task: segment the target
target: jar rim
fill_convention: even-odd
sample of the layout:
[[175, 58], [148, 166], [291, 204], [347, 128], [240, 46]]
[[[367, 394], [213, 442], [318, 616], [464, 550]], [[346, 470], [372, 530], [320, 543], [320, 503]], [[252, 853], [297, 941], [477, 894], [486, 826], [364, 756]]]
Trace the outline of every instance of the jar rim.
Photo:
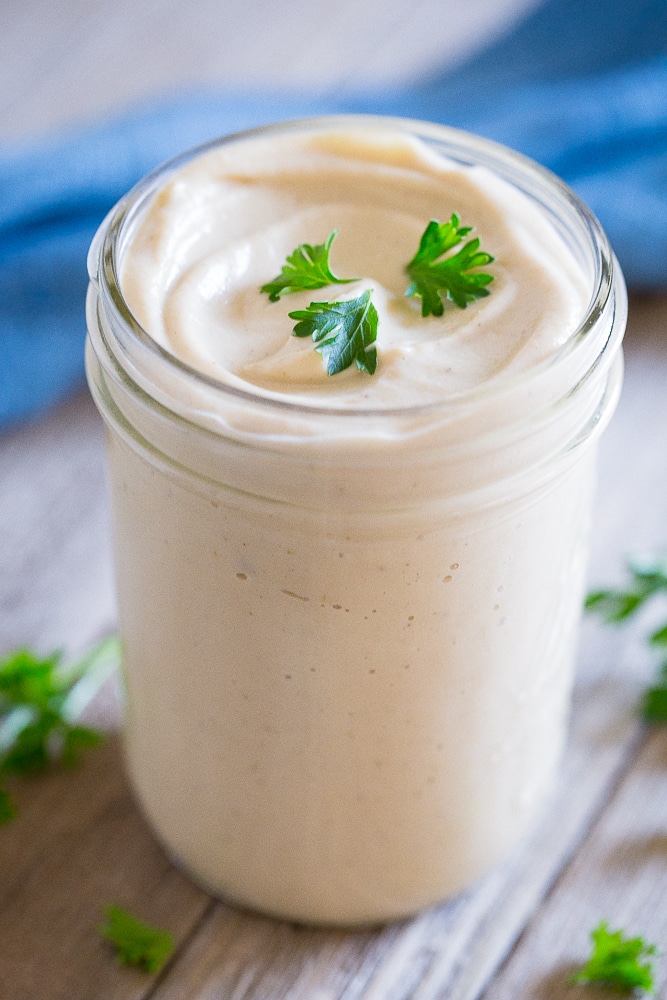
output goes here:
[[[193, 384], [233, 401], [268, 411], [341, 419], [416, 418], [451, 412], [509, 393], [567, 360], [593, 329], [606, 310], [620, 271], [607, 237], [595, 215], [573, 190], [554, 173], [522, 154], [489, 139], [444, 125], [409, 118], [374, 115], [345, 114], [299, 118], [231, 133], [192, 148], [164, 162], [142, 178], [110, 211], [94, 238], [88, 257], [89, 278], [104, 301], [107, 317], [113, 317], [127, 335], [133, 352], [132, 366], [141, 371], [141, 358], [152, 364], [158, 363]], [[461, 391], [427, 403], [382, 407], [336, 406], [313, 399], [288, 398], [226, 383], [192, 366], [157, 342], [134, 316], [122, 293], [119, 272], [123, 238], [145, 205], [168, 177], [197, 157], [224, 146], [290, 132], [321, 131], [339, 128], [393, 130], [423, 140], [458, 164], [488, 167], [536, 201], [541, 194], [553, 203], [548, 210], [554, 215], [557, 208], [567, 217], [569, 233], [577, 226], [582, 245], [588, 250], [593, 267], [592, 293], [581, 321], [558, 350], [525, 371]], [[613, 335], [613, 326], [590, 366], [595, 368]], [[114, 350], [114, 357], [131, 381], [135, 381]]]

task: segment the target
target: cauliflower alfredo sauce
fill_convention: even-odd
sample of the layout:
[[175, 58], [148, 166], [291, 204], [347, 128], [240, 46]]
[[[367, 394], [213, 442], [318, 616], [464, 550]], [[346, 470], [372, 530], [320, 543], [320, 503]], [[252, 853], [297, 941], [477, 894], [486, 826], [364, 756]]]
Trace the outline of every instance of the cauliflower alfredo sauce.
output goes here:
[[107, 220], [91, 251], [88, 363], [90, 386], [107, 423], [121, 629], [126, 655], [128, 769], [142, 807], [170, 854], [200, 883], [228, 900], [298, 922], [355, 925], [404, 917], [460, 891], [504, 857], [528, 830], [552, 787], [565, 737], [586, 561], [596, 445], [619, 396], [625, 300], [622, 280], [598, 224], [567, 188], [516, 154], [454, 130], [393, 120], [338, 118], [273, 127], [221, 141], [148, 178]]

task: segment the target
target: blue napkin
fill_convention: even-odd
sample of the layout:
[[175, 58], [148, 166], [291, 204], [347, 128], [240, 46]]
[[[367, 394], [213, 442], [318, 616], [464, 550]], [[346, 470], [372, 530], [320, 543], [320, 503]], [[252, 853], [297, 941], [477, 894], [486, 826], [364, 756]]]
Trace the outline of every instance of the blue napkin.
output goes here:
[[458, 69], [405, 90], [312, 100], [255, 93], [194, 93], [156, 103], [98, 126], [0, 151], [0, 426], [40, 413], [83, 380], [85, 254], [95, 229], [113, 203], [147, 171], [173, 154], [219, 135], [266, 122], [318, 113], [357, 112], [403, 115], [446, 123], [483, 134], [525, 152], [563, 176], [593, 208], [608, 232], [632, 288], [655, 289], [667, 287], [667, 4], [662, 0], [546, 0], [511, 33]]

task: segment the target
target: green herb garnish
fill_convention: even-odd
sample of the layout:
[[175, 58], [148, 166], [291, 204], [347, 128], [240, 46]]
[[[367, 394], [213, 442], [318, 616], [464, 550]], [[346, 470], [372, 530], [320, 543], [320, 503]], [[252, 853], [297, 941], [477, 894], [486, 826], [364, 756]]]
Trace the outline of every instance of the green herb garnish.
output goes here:
[[329, 376], [338, 373], [356, 363], [358, 369], [363, 370], [372, 375], [377, 368], [377, 352], [374, 346], [377, 334], [378, 314], [371, 300], [371, 290], [366, 290], [357, 299], [329, 302], [311, 302], [307, 309], [289, 313], [290, 317], [299, 321], [294, 328], [293, 334], [298, 337], [311, 336], [316, 345], [315, 350], [321, 354], [326, 362]]
[[262, 286], [260, 291], [268, 294], [271, 302], [278, 301], [281, 295], [294, 293], [299, 291], [317, 289], [334, 284], [345, 284], [359, 279], [355, 278], [341, 279], [331, 272], [329, 261], [330, 250], [338, 231], [334, 229], [327, 237], [323, 244], [313, 245], [302, 243], [288, 256], [280, 274], [270, 282]]
[[[631, 578], [629, 586], [623, 589], [601, 589], [590, 592], [586, 599], [585, 606], [587, 610], [592, 610], [601, 615], [607, 623], [620, 623], [644, 606], [648, 600], [660, 593], [667, 593], [667, 560], [635, 560], [629, 563], [628, 568]], [[667, 645], [667, 624], [651, 637], [651, 641], [657, 641]]]
[[4, 789], [0, 788], [0, 825], [8, 822], [15, 817], [15, 808], [10, 796]]
[[82, 705], [82, 686], [94, 672], [106, 669], [118, 656], [117, 639], [106, 639], [77, 662], [66, 668], [62, 663], [62, 655], [57, 652], [43, 658], [28, 649], [15, 650], [0, 660], [0, 823], [9, 821], [16, 813], [7, 789], [2, 787], [7, 776], [33, 774], [45, 770], [53, 759], [68, 765], [76, 764], [82, 751], [99, 744], [102, 738], [101, 734], [74, 721]]
[[653, 723], [667, 723], [667, 661], [664, 662], [659, 671], [655, 683], [644, 692], [640, 706], [641, 715], [646, 722]]
[[139, 920], [119, 906], [111, 905], [105, 909], [106, 922], [99, 927], [99, 933], [115, 947], [118, 959], [122, 964], [136, 966], [150, 973], [159, 972], [174, 950], [174, 939], [172, 934], [162, 929], [154, 927]]
[[[586, 597], [585, 608], [601, 616], [606, 623], [620, 624], [634, 615], [660, 595], [667, 595], [667, 561], [662, 560], [633, 561], [628, 567], [631, 577], [630, 585], [624, 589], [602, 589], [593, 591]], [[650, 633], [648, 643], [664, 656], [654, 684], [645, 691], [640, 707], [641, 716], [648, 722], [667, 722], [667, 647], [667, 622]]]
[[408, 297], [422, 297], [421, 311], [422, 317], [443, 315], [444, 309], [443, 295], [461, 308], [465, 308], [470, 301], [490, 295], [486, 286], [493, 281], [493, 275], [481, 272], [469, 273], [475, 269], [493, 262], [494, 257], [480, 249], [480, 240], [475, 238], [465, 243], [457, 253], [441, 259], [447, 252], [462, 243], [467, 235], [472, 231], [472, 227], [461, 227], [458, 215], [452, 214], [450, 221], [443, 223], [431, 219], [422, 236], [418, 252], [405, 268], [412, 281], [404, 294]]
[[[443, 294], [461, 308], [465, 308], [469, 301], [489, 295], [487, 287], [494, 276], [475, 270], [495, 260], [491, 255], [479, 249], [480, 242], [477, 237], [465, 243], [457, 253], [444, 257], [447, 252], [462, 243], [471, 231], [471, 227], [461, 227], [457, 214], [452, 214], [451, 221], [442, 224], [435, 220], [430, 221], [420, 241], [419, 251], [405, 269], [412, 280], [405, 294], [410, 297], [422, 297], [421, 316], [441, 316], [444, 311]], [[377, 352], [374, 346], [377, 337], [378, 313], [371, 301], [370, 290], [353, 300], [326, 302], [311, 302], [307, 309], [288, 313], [291, 318], [298, 320], [293, 332], [296, 337], [311, 336], [326, 362], [328, 375], [337, 374], [355, 363], [360, 370], [373, 374], [377, 367]], [[285, 294], [360, 280], [355, 278], [341, 279], [332, 273], [329, 262], [329, 254], [338, 230], [333, 230], [322, 245], [301, 244], [288, 256], [280, 274], [260, 289], [274, 302]]]
[[625, 938], [622, 931], [610, 931], [607, 923], [603, 921], [591, 932], [592, 952], [588, 961], [572, 979], [572, 983], [601, 983], [627, 993], [637, 988], [651, 993], [654, 988], [654, 978], [653, 967], [650, 957], [657, 954], [656, 946], [647, 944], [641, 937]]

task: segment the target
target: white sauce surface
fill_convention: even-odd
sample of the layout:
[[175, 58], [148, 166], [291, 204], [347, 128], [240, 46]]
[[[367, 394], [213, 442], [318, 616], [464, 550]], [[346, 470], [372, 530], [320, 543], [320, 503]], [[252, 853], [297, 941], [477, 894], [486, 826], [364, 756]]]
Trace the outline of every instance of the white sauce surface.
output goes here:
[[[572, 333], [584, 312], [586, 289], [572, 256], [534, 204], [483, 168], [464, 169], [443, 161], [416, 140], [391, 133], [363, 135], [340, 131], [311, 136], [273, 137], [221, 148], [197, 158], [174, 176], [153, 201], [123, 261], [122, 287], [127, 301], [141, 324], [157, 341], [191, 366], [222, 381], [298, 398], [360, 408], [405, 406], [447, 398], [508, 374], [524, 371], [551, 355]], [[447, 221], [454, 211], [481, 238], [481, 247], [496, 258], [486, 269], [494, 276], [490, 296], [461, 309], [448, 302], [444, 317], [421, 317], [419, 299], [404, 297], [409, 279], [404, 271], [430, 218]], [[310, 302], [356, 297], [368, 287], [379, 314], [378, 369], [372, 377], [353, 368], [330, 377], [310, 338], [295, 338], [289, 312], [306, 308]], [[333, 229], [339, 230], [331, 254], [332, 271], [340, 277], [360, 276], [357, 282], [287, 295], [274, 304], [258, 289], [278, 274], [288, 255], [301, 243], [321, 244]]]

